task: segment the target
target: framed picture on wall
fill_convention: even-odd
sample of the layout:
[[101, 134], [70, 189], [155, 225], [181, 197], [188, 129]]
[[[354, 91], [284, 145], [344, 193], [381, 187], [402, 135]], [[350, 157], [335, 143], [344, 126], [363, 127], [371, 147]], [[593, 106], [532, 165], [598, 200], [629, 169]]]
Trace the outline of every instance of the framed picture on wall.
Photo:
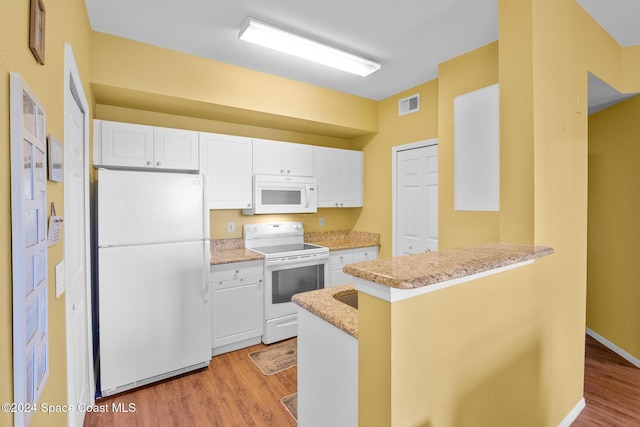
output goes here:
[[45, 11], [44, 0], [31, 0], [31, 9], [30, 32], [29, 42], [31, 51], [38, 62], [44, 66], [45, 52]]

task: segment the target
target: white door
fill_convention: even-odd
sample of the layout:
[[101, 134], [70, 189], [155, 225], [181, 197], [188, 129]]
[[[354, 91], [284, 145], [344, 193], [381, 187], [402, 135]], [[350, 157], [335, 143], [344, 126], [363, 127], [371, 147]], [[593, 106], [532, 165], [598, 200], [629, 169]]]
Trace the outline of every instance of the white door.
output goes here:
[[398, 151], [396, 153], [396, 179], [395, 228], [395, 255], [410, 254], [438, 249], [438, 160], [437, 145], [431, 145]]
[[[64, 252], [66, 275], [67, 369], [68, 383], [68, 405], [77, 408], [79, 404], [91, 405], [94, 401], [93, 360], [92, 349], [89, 265], [89, 222], [87, 144], [88, 138], [87, 102], [81, 92], [80, 80], [76, 71], [76, 79], [72, 76], [65, 88], [65, 126], [64, 149], [64, 234]], [[83, 426], [84, 411], [69, 412], [69, 426]]]

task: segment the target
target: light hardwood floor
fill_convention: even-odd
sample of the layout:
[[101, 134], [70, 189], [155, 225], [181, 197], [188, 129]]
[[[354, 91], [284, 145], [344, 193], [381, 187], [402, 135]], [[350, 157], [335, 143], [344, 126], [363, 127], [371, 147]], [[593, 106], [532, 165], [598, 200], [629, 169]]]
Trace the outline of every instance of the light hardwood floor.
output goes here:
[[[297, 368], [293, 367], [269, 376], [264, 375], [248, 357], [249, 353], [267, 348], [263, 343], [251, 347], [217, 356], [212, 359], [209, 367], [203, 370], [125, 393], [97, 400], [96, 405], [106, 405], [111, 412], [87, 414], [84, 427], [150, 427], [179, 426], [190, 427], [213, 426], [228, 427], [263, 426], [286, 427], [298, 425], [294, 419], [280, 402], [281, 398], [297, 391]], [[111, 410], [114, 404], [135, 405], [135, 412], [123, 413], [116, 413]]]
[[586, 336], [585, 387], [584, 395], [586, 403], [586, 407], [572, 425], [572, 427], [613, 426], [619, 427], [634, 426], [640, 426], [640, 369], [630, 363], [589, 336]]
[[[276, 426], [296, 426], [295, 421], [280, 402], [281, 398], [296, 391], [297, 371], [295, 367], [270, 376], [264, 376], [248, 357], [249, 353], [267, 347], [262, 344], [214, 357], [207, 369], [112, 397], [98, 400], [97, 405], [107, 405], [109, 412], [86, 414], [85, 427], [104, 427], [225, 426]], [[640, 426], [640, 369], [635, 367], [587, 335], [586, 339], [585, 396], [587, 406], [571, 427], [615, 426], [619, 427]], [[135, 405], [135, 412], [115, 413], [112, 409], [113, 404]]]

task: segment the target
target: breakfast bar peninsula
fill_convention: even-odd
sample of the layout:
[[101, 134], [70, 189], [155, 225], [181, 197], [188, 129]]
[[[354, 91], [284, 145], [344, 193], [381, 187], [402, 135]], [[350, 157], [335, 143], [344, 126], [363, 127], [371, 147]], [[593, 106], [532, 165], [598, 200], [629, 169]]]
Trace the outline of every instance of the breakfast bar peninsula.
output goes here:
[[[520, 369], [522, 364], [528, 366], [543, 363], [537, 328], [545, 326], [545, 313], [531, 313], [535, 306], [527, 303], [537, 298], [536, 294], [524, 295], [518, 288], [522, 275], [530, 274], [534, 260], [555, 253], [551, 247], [502, 243], [489, 243], [475, 246], [442, 250], [345, 265], [344, 272], [354, 277], [353, 286], [322, 290], [296, 295], [293, 300], [309, 318], [330, 326], [321, 326], [334, 336], [315, 349], [334, 362], [333, 370], [342, 370], [342, 379], [357, 378], [357, 398], [349, 399], [357, 424], [370, 426], [439, 425], [438, 419], [444, 411], [447, 418], [459, 418], [461, 426], [496, 419], [489, 403], [497, 398], [513, 401], [515, 412], [530, 413], [521, 403], [535, 399], [541, 389], [520, 386], [530, 382], [532, 378], [520, 378], [532, 369]], [[325, 414], [332, 412], [332, 395], [338, 396], [345, 383], [327, 387]], [[304, 387], [299, 381], [299, 421], [304, 421], [310, 403], [305, 404]], [[299, 329], [299, 348], [314, 337], [305, 337], [305, 329]], [[334, 404], [349, 412], [349, 408], [335, 399]], [[300, 353], [299, 378], [305, 364]]]

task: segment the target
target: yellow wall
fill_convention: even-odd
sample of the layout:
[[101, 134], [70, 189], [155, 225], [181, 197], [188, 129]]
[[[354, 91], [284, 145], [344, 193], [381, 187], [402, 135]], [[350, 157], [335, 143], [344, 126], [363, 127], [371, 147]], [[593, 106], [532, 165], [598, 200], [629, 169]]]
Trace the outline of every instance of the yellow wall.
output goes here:
[[[63, 96], [64, 42], [71, 43], [87, 96], [91, 96], [89, 82], [89, 54], [90, 30], [84, 0], [62, 0], [46, 2], [45, 66], [37, 64], [29, 48], [29, 1], [0, 2], [0, 14], [3, 18], [3, 23], [0, 27], [0, 36], [2, 51], [0, 58], [0, 111], [0, 169], [2, 186], [0, 190], [0, 243], [0, 364], [0, 402], [13, 402], [12, 335], [12, 305], [10, 195], [10, 147], [9, 118], [9, 72], [18, 72], [43, 104], [46, 112], [46, 131], [63, 142]], [[40, 401], [50, 404], [65, 404], [67, 400], [66, 372], [65, 298], [55, 299], [54, 266], [63, 259], [62, 243], [49, 248], [48, 284], [49, 292], [49, 335], [50, 375]], [[47, 182], [48, 202], [55, 202], [58, 214], [64, 215], [63, 184]], [[46, 415], [39, 412], [34, 416], [31, 426], [67, 425], [66, 414]], [[12, 417], [10, 413], [0, 412], [0, 425], [12, 425]]]
[[439, 70], [438, 90], [439, 98], [438, 110], [439, 176], [439, 250], [473, 244], [499, 241], [499, 212], [466, 212], [454, 210], [454, 170], [453, 166], [454, 140], [453, 100], [457, 96], [498, 83], [498, 43], [496, 42], [441, 64]]
[[640, 134], [640, 97], [635, 97], [589, 116], [589, 173], [587, 301], [587, 326], [635, 357], [640, 359], [640, 311], [637, 306], [640, 299], [640, 289], [637, 285], [640, 268], [637, 261], [640, 257], [640, 228], [637, 221], [640, 204], [638, 196], [640, 146], [637, 141]]
[[370, 100], [218, 62], [100, 33], [94, 32], [92, 36], [92, 81], [97, 103], [106, 104], [208, 119], [319, 134], [348, 137], [370, 134], [377, 131], [377, 102]]

